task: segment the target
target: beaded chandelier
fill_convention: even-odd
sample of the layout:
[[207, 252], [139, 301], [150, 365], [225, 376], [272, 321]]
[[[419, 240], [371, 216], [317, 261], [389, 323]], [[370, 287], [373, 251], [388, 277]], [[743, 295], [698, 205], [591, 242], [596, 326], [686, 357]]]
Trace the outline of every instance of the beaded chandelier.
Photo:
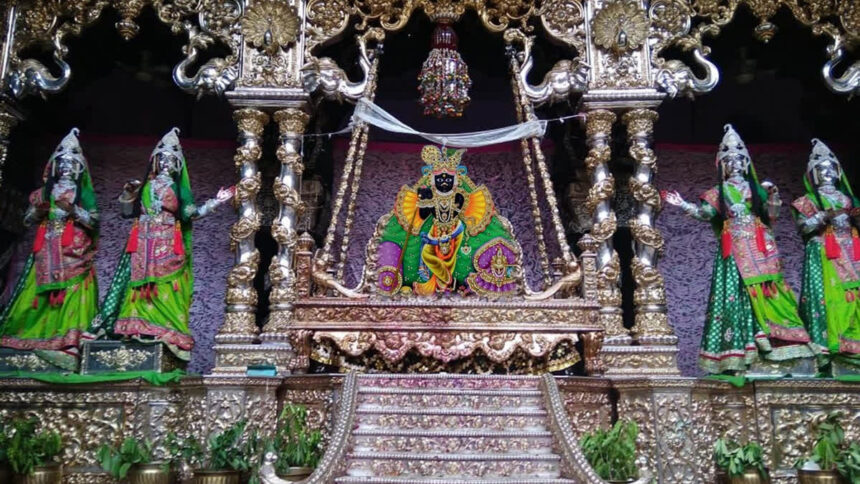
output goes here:
[[421, 72], [418, 78], [420, 82], [418, 88], [421, 95], [420, 102], [424, 108], [424, 115], [431, 115], [438, 118], [449, 117], [460, 117], [470, 100], [468, 91], [472, 83], [468, 73], [468, 67], [457, 50], [457, 36], [449, 22], [444, 21], [437, 23], [433, 35], [432, 50], [423, 64]]

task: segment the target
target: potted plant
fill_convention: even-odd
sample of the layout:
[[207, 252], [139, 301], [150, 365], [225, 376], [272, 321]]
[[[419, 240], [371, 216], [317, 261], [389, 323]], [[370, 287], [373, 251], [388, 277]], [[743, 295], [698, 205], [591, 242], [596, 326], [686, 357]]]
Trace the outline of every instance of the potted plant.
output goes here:
[[837, 463], [837, 470], [845, 480], [852, 484], [860, 483], [860, 444], [853, 442], [849, 446], [840, 453], [840, 457]]
[[13, 482], [20, 484], [61, 484], [63, 475], [61, 464], [55, 460], [62, 451], [62, 441], [59, 433], [43, 431], [36, 433], [37, 419], [20, 419], [12, 422], [11, 429], [7, 435], [6, 454], [13, 476]]
[[170, 484], [170, 472], [168, 463], [153, 463], [153, 450], [152, 443], [148, 441], [140, 442], [132, 437], [127, 437], [118, 448], [104, 443], [97, 452], [97, 458], [102, 468], [111, 475], [114, 479], [131, 484]]
[[756, 442], [749, 442], [742, 446], [735, 442], [724, 439], [718, 439], [715, 444], [714, 453], [715, 462], [718, 472], [718, 482], [729, 484], [768, 484], [770, 480], [763, 459], [763, 448]]
[[[816, 439], [811, 455], [798, 460], [795, 465], [798, 469], [798, 480], [800, 484], [840, 484], [849, 482], [839, 470], [838, 464], [843, 461], [843, 448], [845, 443], [843, 426], [841, 426], [839, 413], [831, 413], [815, 425]], [[843, 467], [849, 472], [855, 468], [857, 462], [849, 452], [846, 455], [848, 462], [843, 463]], [[850, 451], [851, 447], [845, 449]], [[856, 450], [856, 443], [853, 448]]]
[[278, 457], [274, 467], [279, 478], [294, 482], [301, 481], [309, 476], [316, 467], [323, 454], [320, 445], [322, 438], [321, 432], [317, 430], [311, 431], [307, 428], [307, 408], [302, 405], [286, 404], [279, 415], [277, 428], [274, 438], [274, 450]]
[[638, 469], [635, 464], [636, 456], [636, 441], [638, 434], [638, 427], [636, 423], [630, 420], [618, 420], [610, 430], [598, 429], [591, 433], [585, 434], [580, 441], [581, 448], [588, 462], [600, 478], [612, 483], [629, 483], [638, 478]]
[[247, 446], [242, 444], [242, 440], [247, 422], [242, 420], [223, 431], [210, 437], [207, 443], [205, 451], [195, 439], [190, 437], [183, 440], [177, 439], [175, 435], [168, 435], [168, 446], [172, 461], [181, 463], [193, 467], [193, 484], [240, 484], [242, 473], [247, 473], [252, 468], [249, 456], [246, 454]]

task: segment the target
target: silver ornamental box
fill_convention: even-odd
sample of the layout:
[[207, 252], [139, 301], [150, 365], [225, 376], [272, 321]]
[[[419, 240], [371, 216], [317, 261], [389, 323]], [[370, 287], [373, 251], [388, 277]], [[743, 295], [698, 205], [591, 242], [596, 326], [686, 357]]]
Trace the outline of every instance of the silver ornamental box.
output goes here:
[[134, 371], [146, 371], [167, 372], [178, 368], [178, 360], [168, 351], [164, 351], [164, 345], [159, 342], [147, 342], [98, 340], [82, 342], [82, 351], [81, 374], [95, 374]]

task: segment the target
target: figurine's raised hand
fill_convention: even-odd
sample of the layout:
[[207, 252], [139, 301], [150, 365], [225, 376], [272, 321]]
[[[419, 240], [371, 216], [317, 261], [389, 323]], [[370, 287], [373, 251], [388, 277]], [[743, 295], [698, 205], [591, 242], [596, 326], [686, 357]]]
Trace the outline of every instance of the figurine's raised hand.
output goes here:
[[662, 191], [661, 194], [662, 197], [665, 202], [675, 206], [681, 206], [686, 202], [680, 195], [677, 191]]
[[136, 179], [133, 179], [126, 182], [123, 187], [123, 191], [130, 193], [135, 193], [141, 188], [142, 182]]
[[217, 200], [219, 204], [223, 203], [229, 200], [234, 196], [236, 189], [235, 185], [228, 188], [221, 187], [218, 192], [216, 196], [216, 200]]

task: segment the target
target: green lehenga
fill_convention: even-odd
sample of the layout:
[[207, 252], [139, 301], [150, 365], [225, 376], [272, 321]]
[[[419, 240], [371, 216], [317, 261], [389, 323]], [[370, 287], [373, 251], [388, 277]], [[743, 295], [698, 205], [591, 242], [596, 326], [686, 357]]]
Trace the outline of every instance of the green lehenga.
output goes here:
[[[28, 258], [8, 303], [0, 312], [0, 346], [17, 350], [31, 351], [40, 358], [57, 367], [72, 371], [77, 370], [79, 355], [78, 346], [98, 308], [98, 291], [93, 264], [98, 238], [98, 214], [92, 182], [77, 140], [77, 130], [73, 129], [63, 140], [46, 167], [43, 178], [46, 185], [31, 194], [27, 220], [40, 222], [31, 254]], [[71, 159], [76, 163], [77, 179], [56, 177], [56, 163], [65, 163]], [[73, 208], [69, 213], [57, 207], [61, 201]]]

